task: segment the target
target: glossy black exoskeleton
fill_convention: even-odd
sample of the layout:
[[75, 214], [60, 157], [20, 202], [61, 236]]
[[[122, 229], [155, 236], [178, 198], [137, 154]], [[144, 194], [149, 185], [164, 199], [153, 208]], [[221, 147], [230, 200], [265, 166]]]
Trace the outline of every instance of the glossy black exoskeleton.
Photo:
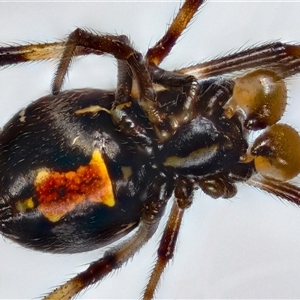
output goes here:
[[[299, 72], [300, 46], [277, 43], [272, 43], [172, 72], [158, 68], [203, 1], [187, 0], [164, 36], [144, 57], [132, 47], [126, 36], [99, 35], [77, 28], [65, 42], [7, 47], [0, 48], [0, 66], [10, 64], [56, 57], [59, 51], [61, 57], [52, 87], [52, 94], [39, 99], [20, 111], [6, 124], [0, 136], [0, 179], [1, 183], [0, 210], [0, 230], [4, 236], [32, 249], [57, 253], [72, 253], [89, 251], [110, 244], [136, 229], [135, 233], [105, 253], [102, 258], [91, 264], [89, 268], [52, 292], [44, 299], [69, 299], [123, 264], [149, 240], [157, 228], [169, 199], [174, 195], [174, 203], [158, 251], [158, 258], [144, 295], [145, 300], [152, 298], [159, 279], [167, 263], [172, 257], [184, 211], [191, 205], [194, 191], [199, 188], [214, 198], [232, 198], [236, 193], [236, 183], [245, 182], [298, 204], [299, 200], [299, 188], [285, 182], [298, 174], [300, 170], [299, 148], [300, 140], [298, 133], [288, 125], [278, 123], [285, 109], [287, 96], [284, 78]], [[110, 53], [118, 60], [118, 84], [115, 91], [84, 89], [61, 91], [61, 87], [72, 57], [91, 53], [98, 55]], [[243, 69], [251, 69], [242, 76], [232, 75], [228, 80], [218, 76]], [[260, 128], [264, 130], [253, 143], [249, 139], [249, 133]]]
[[[242, 126], [238, 118], [223, 120], [220, 100], [225, 103], [232, 92], [232, 85], [229, 81], [217, 82], [210, 81], [199, 82], [202, 100], [198, 110], [200, 115], [179, 129], [171, 140], [159, 146], [149, 123], [136, 104], [134, 112], [153, 140], [154, 156], [143, 153], [133, 138], [129, 138], [117, 130], [111, 119], [110, 111], [114, 98], [114, 93], [100, 90], [76, 90], [63, 92], [56, 96], [47, 96], [40, 99], [18, 113], [4, 128], [0, 138], [1, 160], [0, 178], [3, 183], [3, 199], [7, 197], [10, 205], [2, 203], [1, 230], [6, 236], [25, 246], [46, 251], [68, 253], [87, 251], [101, 247], [124, 235], [137, 226], [144, 206], [151, 203], [149, 199], [150, 185], [157, 177], [165, 184], [154, 188], [170, 197], [178, 176], [185, 176], [191, 181], [204, 181], [210, 177], [223, 178], [229, 181], [223, 193], [227, 197], [234, 192], [233, 182], [239, 179], [244, 181], [252, 174], [253, 164], [239, 164], [239, 157], [245, 154], [248, 146]], [[170, 92], [157, 92], [157, 100], [171, 101], [164, 105], [166, 112], [173, 110], [174, 100], [180, 101], [185, 95], [182, 91]], [[102, 187], [99, 177], [103, 176], [103, 167], [107, 168], [109, 179], [103, 184], [112, 185], [113, 195], [108, 196], [114, 198], [106, 201], [95, 199]], [[87, 169], [82, 177], [79, 169], [94, 165], [100, 168]], [[103, 164], [93, 157], [98, 151], [103, 160]], [[210, 104], [213, 108], [213, 114], [208, 108]], [[218, 91], [221, 97], [214, 97]], [[133, 104], [136, 99], [130, 99]]]
[[[47, 96], [37, 101], [16, 115], [6, 126], [1, 137], [1, 180], [4, 184], [3, 195], [9, 195], [10, 202], [15, 204], [9, 208], [2, 205], [2, 229], [5, 235], [29, 247], [46, 251], [67, 253], [86, 251], [102, 246], [125, 234], [137, 225], [146, 193], [146, 189], [151, 179], [145, 157], [137, 155], [133, 142], [125, 138], [116, 130], [107, 111], [80, 113], [85, 107], [100, 106], [104, 109], [110, 109], [114, 94], [99, 90], [80, 90], [64, 92], [57, 97]], [[97, 202], [96, 197], [97, 189], [101, 189], [102, 182], [97, 182], [97, 175], [102, 171], [101, 166], [84, 170], [80, 173], [80, 168], [92, 166], [102, 163], [92, 156], [98, 150], [104, 160], [103, 167], [108, 168], [110, 180], [105, 185], [113, 185], [115, 200], [107, 200], [106, 204]], [[39, 189], [40, 193], [36, 194], [37, 176], [45, 176], [46, 191]], [[71, 172], [79, 174], [71, 180]], [[39, 208], [40, 204], [45, 206], [45, 210]], [[140, 201], [132, 201], [137, 197]], [[65, 206], [61, 211], [59, 206]], [[23, 234], [19, 235], [22, 227]], [[109, 203], [116, 200], [115, 204]]]

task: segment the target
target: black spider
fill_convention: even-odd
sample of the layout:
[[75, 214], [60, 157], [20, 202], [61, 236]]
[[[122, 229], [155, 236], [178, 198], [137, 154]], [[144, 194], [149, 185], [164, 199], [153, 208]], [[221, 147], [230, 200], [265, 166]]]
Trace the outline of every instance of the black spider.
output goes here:
[[[126, 36], [99, 35], [78, 29], [71, 33], [66, 42], [4, 47], [0, 49], [0, 64], [5, 65], [62, 56], [53, 83], [51, 95], [42, 98], [20, 111], [4, 128], [0, 138], [0, 176], [2, 185], [0, 203], [0, 229], [5, 236], [25, 246], [42, 251], [69, 253], [88, 251], [109, 244], [137, 227], [137, 232], [126, 241], [133, 244], [128, 248], [122, 244], [107, 251], [102, 259], [92, 264], [87, 271], [81, 273], [44, 299], [55, 299], [58, 294], [64, 299], [73, 296], [83, 288], [105, 276], [109, 270], [118, 268], [142, 246], [155, 231], [166, 204], [174, 191], [175, 198], [167, 226], [158, 251], [158, 264], [162, 269], [172, 256], [183, 213], [191, 204], [194, 190], [200, 188], [213, 198], [231, 198], [236, 194], [236, 182], [245, 182], [298, 204], [299, 188], [285, 182], [299, 174], [299, 152], [294, 150], [300, 147], [299, 134], [289, 126], [278, 123], [286, 107], [286, 86], [283, 79], [299, 72], [299, 46], [274, 42], [204, 63], [171, 72], [161, 69], [157, 66], [167, 55], [202, 1], [186, 1], [181, 11], [175, 19], [164, 36], [144, 57], [132, 47]], [[116, 91], [85, 89], [61, 92], [61, 86], [72, 57], [93, 53], [101, 56], [105, 51], [118, 58], [118, 83]], [[155, 267], [143, 298], [152, 298], [156, 286], [155, 275], [159, 279], [161, 270]], [[248, 139], [248, 133], [260, 129], [265, 129], [252, 145]], [[219, 76], [241, 70], [246, 70], [243, 75], [233, 74], [225, 79]], [[120, 257], [120, 252], [125, 252], [124, 257]], [[184, 21], [179, 21], [181, 14]]]

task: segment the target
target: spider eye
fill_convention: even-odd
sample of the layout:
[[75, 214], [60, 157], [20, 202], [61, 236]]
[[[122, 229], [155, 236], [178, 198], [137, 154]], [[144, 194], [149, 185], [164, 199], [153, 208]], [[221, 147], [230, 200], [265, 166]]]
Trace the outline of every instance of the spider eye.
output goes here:
[[300, 152], [296, 149], [300, 149], [300, 137], [296, 130], [285, 124], [275, 124], [265, 130], [255, 141], [251, 150], [251, 154], [255, 156], [254, 161], [256, 170], [263, 176], [269, 178], [281, 181], [285, 181], [293, 178], [300, 173]]

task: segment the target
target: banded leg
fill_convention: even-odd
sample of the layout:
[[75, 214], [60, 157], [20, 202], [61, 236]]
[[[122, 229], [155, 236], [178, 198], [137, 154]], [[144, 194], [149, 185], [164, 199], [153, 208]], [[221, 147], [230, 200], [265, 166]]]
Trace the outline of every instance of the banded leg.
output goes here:
[[154, 294], [158, 284], [161, 276], [167, 264], [173, 256], [184, 212], [191, 205], [192, 201], [194, 188], [192, 183], [179, 177], [176, 181], [175, 195], [175, 199], [166, 225], [164, 231], [159, 247], [157, 251], [157, 257], [155, 265], [153, 270], [152, 270], [150, 278], [144, 292], [143, 299], [145, 300], [149, 300], [154, 298]]
[[199, 79], [222, 75], [241, 70], [253, 68], [264, 68], [271, 69], [278, 73], [282, 77], [287, 77], [299, 73], [300, 69], [300, 45], [284, 44], [280, 42], [276, 42], [257, 47], [252, 48], [226, 56], [185, 68], [179, 69], [178, 72], [184, 74], [194, 76]]
[[[3, 66], [15, 64], [22, 63], [30, 61], [40, 61], [52, 59], [59, 59], [61, 56], [65, 48], [65, 42], [55, 42], [51, 43], [46, 43], [32, 44], [16, 46], [0, 47], [0, 66]], [[78, 47], [74, 53], [74, 56], [79, 56], [91, 54], [103, 55], [104, 53], [100, 51], [96, 52], [96, 51], [91, 52], [90, 50], [83, 47]]]
[[65, 300], [70, 299], [75, 296], [90, 285], [94, 284], [100, 281], [112, 271], [119, 268], [139, 250], [154, 234], [158, 226], [165, 209], [167, 202], [170, 197], [172, 192], [168, 183], [168, 179], [164, 174], [159, 173], [150, 188], [149, 196], [147, 200], [148, 205], [145, 205], [138, 229], [135, 234], [130, 237], [120, 244], [105, 252], [104, 256], [100, 259], [92, 263], [87, 269], [57, 288], [47, 296], [42, 299], [44, 300]]

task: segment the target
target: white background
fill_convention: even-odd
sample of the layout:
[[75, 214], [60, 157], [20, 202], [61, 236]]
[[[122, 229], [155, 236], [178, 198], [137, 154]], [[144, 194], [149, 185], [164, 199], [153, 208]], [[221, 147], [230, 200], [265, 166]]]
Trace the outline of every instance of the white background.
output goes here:
[[[240, 185], [238, 195], [232, 200], [213, 200], [198, 191], [194, 204], [186, 213], [174, 260], [169, 265], [162, 279], [156, 298], [300, 298], [300, 209], [247, 186]], [[179, 2], [153, 2], [138, 3], [111, 2], [47, 3], [0, 3], [0, 42], [41, 42], [62, 39], [78, 26], [103, 32], [129, 35], [135, 46], [143, 53], [160, 38], [177, 10]], [[300, 2], [208, 2], [162, 66], [170, 70], [249, 46], [272, 40], [282, 40], [286, 42], [300, 41]], [[7, 240], [0, 238], [0, 298], [37, 298], [86, 267], [90, 262], [98, 259], [103, 250], [76, 255], [59, 255], [45, 254], [25, 249]], [[49, 92], [56, 63], [46, 62], [6, 68], [0, 72], [0, 120], [1, 126], [21, 107]], [[138, 298], [147, 280], [154, 258], [155, 251], [161, 231], [136, 256], [119, 271], [105, 280], [98, 286], [91, 288], [80, 298], [84, 299], [115, 298]], [[115, 88], [115, 61], [92, 56], [74, 61], [65, 89], [84, 87]], [[288, 79], [290, 103], [283, 121], [293, 125], [299, 130], [299, 96], [300, 78]]]

